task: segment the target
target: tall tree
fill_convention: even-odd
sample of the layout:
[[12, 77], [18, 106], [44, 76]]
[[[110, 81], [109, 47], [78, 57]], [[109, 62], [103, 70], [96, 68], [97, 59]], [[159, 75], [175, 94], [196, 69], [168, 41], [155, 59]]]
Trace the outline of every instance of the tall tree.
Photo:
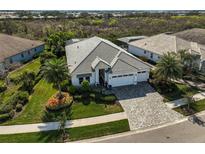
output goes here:
[[65, 62], [64, 59], [52, 59], [48, 61], [47, 61], [43, 67], [42, 67], [41, 71], [43, 75], [47, 81], [57, 85], [58, 87], [59, 93], [59, 97], [62, 97], [61, 88], [61, 82], [64, 80], [68, 79], [68, 76], [69, 72]]
[[158, 79], [166, 82], [167, 83], [171, 81], [171, 79], [180, 79], [182, 76], [182, 63], [181, 65], [179, 58], [178, 60], [177, 55], [170, 52], [167, 52], [169, 53], [163, 55], [160, 61], [157, 63], [156, 68], [154, 71], [154, 76], [158, 78]]
[[195, 64], [195, 63], [197, 60], [197, 58], [198, 56], [186, 51], [187, 50], [182, 50], [180, 51], [179, 52], [179, 57], [180, 55], [181, 62], [185, 71], [189, 73], [196, 67]]

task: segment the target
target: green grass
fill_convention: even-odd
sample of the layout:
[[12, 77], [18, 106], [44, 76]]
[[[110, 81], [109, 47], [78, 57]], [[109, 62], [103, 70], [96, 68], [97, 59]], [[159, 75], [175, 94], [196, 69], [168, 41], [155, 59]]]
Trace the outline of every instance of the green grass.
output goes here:
[[[204, 111], [205, 109], [205, 99], [203, 100], [201, 100], [190, 104], [190, 108], [193, 112], [194, 113], [201, 112], [199, 111]], [[187, 111], [188, 107], [188, 105], [183, 105], [183, 106], [175, 108], [174, 110], [186, 116], [187, 116], [192, 114]]]
[[[111, 122], [100, 124], [87, 126], [74, 128], [68, 129], [66, 130], [69, 135], [69, 139], [72, 141], [84, 139], [90, 139], [88, 138], [98, 137], [106, 135], [114, 134], [123, 132], [128, 131], [130, 130], [129, 126], [128, 121], [129, 120], [125, 119], [123, 120], [122, 120]], [[58, 131], [46, 131], [48, 132], [28, 133], [20, 134], [4, 135], [0, 135], [0, 142], [3, 143], [48, 143], [58, 142], [59, 140], [59, 138]]]
[[9, 78], [14, 79], [21, 75], [22, 73], [27, 71], [28, 72], [33, 72], [37, 74], [39, 72], [41, 64], [40, 63], [40, 59], [38, 58], [24, 65], [18, 69], [15, 70], [9, 73]]
[[34, 91], [33, 93], [30, 97], [29, 101], [25, 108], [19, 116], [12, 120], [4, 124], [10, 124], [8, 125], [15, 124], [20, 124], [35, 123], [42, 122], [42, 118], [44, 114], [45, 108], [45, 104], [46, 104], [48, 99], [57, 92], [57, 90], [53, 88], [52, 84], [48, 83], [44, 80], [43, 79], [34, 87]]
[[189, 85], [185, 84], [184, 84], [175, 83], [171, 85], [171, 87], [168, 86], [164, 87], [166, 86], [161, 87], [157, 86], [156, 87], [155, 89], [165, 98], [164, 100], [165, 102], [170, 101], [171, 101], [185, 97], [192, 96], [200, 91], [198, 90], [200, 89], [198, 89], [194, 87], [190, 87]]
[[8, 86], [7, 85], [7, 90], [1, 93], [0, 92], [0, 97], [2, 100], [2, 102], [0, 102], [0, 109], [1, 107], [4, 103], [4, 101], [5, 103], [7, 99], [11, 96], [18, 90], [19, 86], [20, 85], [16, 85], [12, 83]]
[[71, 119], [77, 119], [91, 117], [99, 116], [109, 114], [121, 112], [123, 111], [122, 107], [118, 104], [110, 104], [106, 105], [102, 103], [98, 103], [94, 101], [89, 101], [89, 104], [84, 104], [83, 102], [73, 103], [72, 108]]

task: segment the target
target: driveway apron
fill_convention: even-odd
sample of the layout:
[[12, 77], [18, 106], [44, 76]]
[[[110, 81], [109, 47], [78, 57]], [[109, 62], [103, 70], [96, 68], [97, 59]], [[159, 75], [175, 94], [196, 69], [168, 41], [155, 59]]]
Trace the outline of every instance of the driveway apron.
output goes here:
[[141, 82], [143, 83], [138, 83], [137, 85], [125, 86], [113, 88], [113, 91], [119, 100], [120, 103], [124, 110], [127, 115], [130, 127], [131, 130], [135, 130], [140, 128], [144, 128], [158, 125], [178, 120], [184, 117], [182, 115], [167, 107], [163, 100], [162, 96], [158, 93], [146, 82]]

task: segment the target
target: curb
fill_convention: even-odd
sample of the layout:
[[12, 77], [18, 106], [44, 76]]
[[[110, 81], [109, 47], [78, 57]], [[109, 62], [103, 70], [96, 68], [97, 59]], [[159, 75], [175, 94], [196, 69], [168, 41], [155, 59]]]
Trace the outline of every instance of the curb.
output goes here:
[[[147, 128], [142, 129], [134, 130], [127, 132], [121, 133], [105, 136], [94, 138], [82, 140], [71, 142], [69, 143], [93, 143], [102, 141], [115, 138], [127, 136], [137, 134], [143, 133], [155, 130], [166, 127], [174, 125], [187, 121], [190, 116], [187, 116], [177, 121], [172, 122], [160, 125]], [[199, 115], [204, 115], [205, 113], [205, 111], [201, 111], [203, 112], [200, 112], [194, 115], [201, 116]]]

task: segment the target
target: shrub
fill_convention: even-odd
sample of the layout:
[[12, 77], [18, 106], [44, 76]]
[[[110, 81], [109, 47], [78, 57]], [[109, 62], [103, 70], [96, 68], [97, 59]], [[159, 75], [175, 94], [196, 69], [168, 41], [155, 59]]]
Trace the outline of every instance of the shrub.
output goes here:
[[65, 92], [68, 92], [69, 82], [68, 80], [63, 80], [65, 81], [61, 82], [61, 90]]
[[7, 88], [5, 85], [0, 85], [0, 93], [5, 91]]
[[87, 80], [83, 80], [82, 84], [81, 82], [82, 90], [82, 91], [86, 93], [90, 91], [90, 86], [88, 81]]
[[13, 110], [9, 112], [10, 119], [11, 118], [13, 118], [15, 114], [15, 111]]
[[17, 103], [24, 105], [28, 102], [28, 98], [29, 96], [28, 92], [24, 92], [20, 91], [18, 92], [17, 92], [5, 102], [5, 105], [0, 109], [0, 113], [8, 113], [12, 111], [12, 110], [16, 108]]
[[28, 92], [24, 91], [18, 91], [20, 92], [16, 93], [15, 97], [17, 102], [22, 103], [20, 104], [25, 105], [28, 101], [29, 96]]
[[108, 95], [101, 97], [101, 100], [107, 102], [113, 102], [114, 103], [117, 99], [115, 95]]
[[16, 109], [17, 112], [20, 112], [22, 110], [23, 106], [22, 104], [17, 104]]
[[3, 106], [0, 110], [0, 114], [3, 114], [8, 113], [13, 110], [13, 105], [11, 104], [7, 104]]
[[77, 89], [75, 86], [71, 85], [72, 86], [69, 86], [68, 92], [72, 95], [74, 95], [76, 93]]
[[63, 96], [65, 96], [61, 99], [60, 99], [56, 96], [54, 96], [48, 100], [47, 104], [46, 105], [46, 109], [53, 111], [59, 110], [63, 108], [67, 107], [71, 105], [73, 101], [73, 98], [67, 94], [65, 93], [63, 93]]
[[10, 115], [7, 113], [5, 114], [1, 114], [0, 117], [0, 122], [3, 122], [9, 119], [10, 119]]

